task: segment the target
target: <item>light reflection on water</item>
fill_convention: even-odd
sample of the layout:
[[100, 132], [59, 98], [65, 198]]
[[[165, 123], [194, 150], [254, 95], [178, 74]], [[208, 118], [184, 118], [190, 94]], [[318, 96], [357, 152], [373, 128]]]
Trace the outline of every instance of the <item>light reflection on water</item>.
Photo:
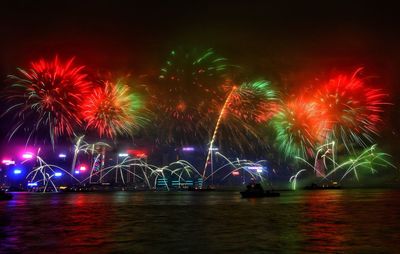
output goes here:
[[283, 192], [281, 198], [249, 199], [241, 199], [238, 192], [216, 192], [202, 193], [180, 192], [137, 192], [57, 194], [16, 193], [13, 201], [0, 201], [0, 252], [5, 253], [193, 253], [371, 253], [396, 253], [400, 245], [400, 203], [399, 198], [400, 190], [373, 190], [346, 190]]

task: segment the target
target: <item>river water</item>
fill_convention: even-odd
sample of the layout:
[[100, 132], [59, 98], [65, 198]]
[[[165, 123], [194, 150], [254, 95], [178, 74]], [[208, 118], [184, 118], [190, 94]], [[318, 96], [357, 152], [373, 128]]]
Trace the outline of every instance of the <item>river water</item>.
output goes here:
[[400, 253], [400, 190], [386, 189], [354, 189], [352, 190], [339, 190], [282, 192], [280, 198], [241, 199], [238, 192], [210, 192], [204, 193], [182, 192], [147, 192], [77, 193], [64, 194], [60, 193], [14, 193], [14, 201], [0, 201], [0, 253], [204, 253]]

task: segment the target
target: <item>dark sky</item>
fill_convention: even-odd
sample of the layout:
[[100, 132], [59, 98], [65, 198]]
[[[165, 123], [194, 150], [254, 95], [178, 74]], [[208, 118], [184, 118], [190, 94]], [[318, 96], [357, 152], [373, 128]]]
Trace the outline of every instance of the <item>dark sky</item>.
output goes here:
[[[212, 47], [221, 55], [228, 57], [233, 63], [245, 66], [250, 74], [281, 80], [291, 76], [307, 79], [313, 78], [322, 72], [334, 70], [352, 70], [359, 66], [365, 66], [366, 73], [378, 77], [376, 81], [391, 93], [391, 101], [396, 104], [390, 108], [385, 116], [386, 131], [382, 138], [399, 139], [399, 114], [400, 50], [400, 16], [395, 5], [382, 1], [295, 1], [222, 1], [91, 1], [31, 1], [13, 0], [1, 2], [0, 25], [0, 74], [2, 80], [18, 66], [27, 66], [31, 60], [44, 56], [51, 57], [57, 54], [65, 57], [76, 56], [78, 63], [86, 64], [89, 68], [119, 71], [129, 71], [139, 74], [157, 70], [168, 50], [177, 46]], [[289, 85], [295, 86], [294, 81], [288, 81]]]
[[269, 3], [273, 1], [101, 1], [29, 1], [13, 0], [2, 2], [0, 19], [1, 37], [1, 72], [13, 71], [16, 65], [25, 65], [30, 59], [48, 55], [52, 56], [57, 53], [65, 56], [75, 55], [85, 64], [102, 68], [143, 70], [154, 67], [172, 46], [192, 44], [194, 46], [212, 47], [222, 54], [237, 62], [257, 71], [267, 67], [291, 69], [305, 69], [311, 65], [320, 66], [321, 62], [331, 68], [339, 68], [343, 65], [369, 65], [374, 68], [383, 64], [392, 67], [399, 64], [399, 30], [400, 19], [395, 7], [380, 0], [370, 4], [366, 1], [308, 1]]

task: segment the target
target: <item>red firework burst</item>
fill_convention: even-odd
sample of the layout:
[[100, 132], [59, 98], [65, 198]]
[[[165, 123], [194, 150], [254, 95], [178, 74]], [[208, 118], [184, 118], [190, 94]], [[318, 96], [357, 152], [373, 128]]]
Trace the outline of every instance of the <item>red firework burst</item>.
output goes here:
[[73, 63], [74, 57], [64, 63], [56, 57], [51, 61], [43, 59], [31, 63], [31, 68], [27, 71], [20, 69], [21, 76], [10, 76], [13, 82], [11, 95], [7, 98], [15, 104], [10, 109], [10, 111], [17, 111], [18, 122], [13, 132], [14, 133], [21, 127], [28, 129], [32, 133], [36, 131], [42, 126], [48, 126], [52, 142], [54, 142], [54, 138], [63, 134], [72, 135], [75, 127], [81, 124], [79, 116], [81, 104], [90, 89], [90, 83], [86, 78], [87, 75], [83, 73], [84, 66], [77, 66]]
[[340, 138], [346, 144], [348, 140], [352, 143], [364, 144], [364, 138], [372, 142], [372, 134], [378, 134], [377, 124], [381, 121], [382, 106], [389, 103], [383, 101], [387, 95], [379, 89], [368, 87], [365, 83], [365, 79], [359, 78], [360, 68], [351, 75], [339, 75], [322, 86], [316, 93], [315, 98], [319, 108], [332, 124], [332, 133], [336, 138]]

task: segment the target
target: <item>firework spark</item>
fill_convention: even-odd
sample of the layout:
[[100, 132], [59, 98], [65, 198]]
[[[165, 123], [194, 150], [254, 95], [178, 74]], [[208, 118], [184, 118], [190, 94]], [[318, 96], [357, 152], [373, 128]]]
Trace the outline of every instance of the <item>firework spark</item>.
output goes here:
[[212, 49], [203, 50], [193, 49], [189, 50], [181, 48], [171, 51], [165, 65], [161, 70], [158, 78], [155, 82], [160, 85], [151, 93], [152, 97], [152, 103], [151, 107], [156, 114], [156, 118], [157, 126], [162, 130], [162, 133], [158, 131], [159, 139], [169, 143], [180, 143], [197, 142], [204, 140], [208, 136], [210, 127], [218, 116], [220, 108], [214, 106], [225, 99], [225, 94], [217, 89], [224, 81], [229, 66], [226, 59], [217, 55]]
[[240, 85], [233, 95], [228, 107], [229, 113], [242, 120], [243, 121], [248, 121], [254, 123], [265, 123], [272, 118], [272, 117], [276, 112], [277, 108], [278, 94], [271, 86], [271, 82], [264, 80], [256, 80], [252, 82], [245, 82]]
[[[232, 95], [222, 122], [218, 137], [218, 141], [220, 144], [227, 143], [236, 150], [242, 151], [247, 150], [253, 150], [259, 147], [265, 147], [266, 144], [261, 137], [265, 128], [263, 128], [276, 112], [279, 99], [278, 98], [278, 94], [272, 87], [270, 82], [265, 80], [257, 80], [250, 82], [244, 82], [240, 84]], [[224, 89], [229, 88], [231, 89], [234, 85], [225, 85]]]
[[203, 178], [204, 178], [210, 158], [212, 151], [213, 145], [217, 134], [222, 117], [224, 115], [226, 107], [230, 102], [230, 100], [235, 92], [237, 88], [235, 87], [233, 87], [226, 100], [222, 108], [215, 126], [214, 131], [212, 137], [210, 141], [207, 157], [206, 158], [205, 165], [203, 173]]

